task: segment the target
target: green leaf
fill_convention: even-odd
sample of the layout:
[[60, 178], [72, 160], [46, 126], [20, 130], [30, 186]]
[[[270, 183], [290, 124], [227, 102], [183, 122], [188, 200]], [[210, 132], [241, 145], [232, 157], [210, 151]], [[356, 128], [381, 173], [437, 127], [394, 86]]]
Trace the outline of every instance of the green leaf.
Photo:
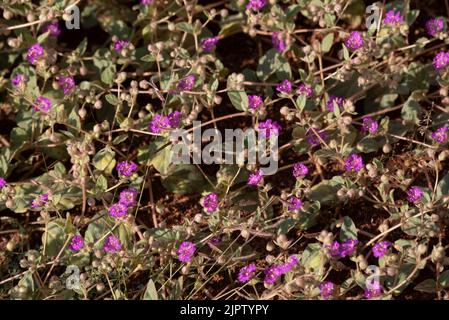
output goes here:
[[436, 199], [440, 199], [444, 196], [449, 195], [449, 173], [445, 175], [439, 182], [436, 189]]
[[228, 91], [228, 95], [232, 104], [237, 110], [244, 111], [248, 110], [248, 97], [245, 91]]
[[170, 191], [177, 194], [185, 194], [200, 193], [206, 189], [204, 188], [209, 186], [209, 185], [202, 174], [195, 165], [191, 164], [182, 164], [178, 165], [173, 165], [167, 175], [167, 177], [162, 180], [162, 183], [165, 188]]
[[436, 284], [435, 280], [431, 279], [426, 279], [414, 287], [415, 290], [428, 293], [434, 293], [437, 291], [436, 288]]
[[420, 105], [417, 101], [410, 97], [404, 104], [402, 108], [401, 113], [403, 119], [406, 120], [410, 121], [416, 124], [419, 124], [420, 118], [420, 116], [422, 109]]
[[158, 300], [158, 294], [154, 283], [153, 280], [150, 279], [147, 285], [143, 298], [143, 300]]
[[332, 47], [334, 39], [334, 34], [332, 33], [328, 33], [323, 39], [321, 43], [321, 49], [322, 53], [326, 53], [330, 51]]
[[449, 288], [449, 270], [445, 270], [447, 271], [442, 272], [439, 277], [439, 285], [443, 288]]
[[42, 241], [45, 245], [45, 251], [44, 251], [47, 256], [56, 256], [60, 251], [65, 243], [66, 237], [64, 229], [65, 225], [65, 219], [56, 219], [56, 220], [49, 222], [47, 226], [46, 230], [42, 236]]
[[340, 240], [343, 241], [350, 239], [357, 239], [357, 229], [354, 223], [350, 217], [346, 216], [344, 217], [343, 218], [343, 223], [340, 232]]
[[107, 101], [109, 103], [114, 106], [117, 106], [120, 102], [116, 95], [112, 94], [107, 94], [105, 97], [105, 98]]
[[268, 79], [272, 75], [276, 74], [279, 81], [290, 78], [292, 77], [292, 73], [291, 68], [289, 64], [281, 54], [275, 49], [269, 49], [266, 54], [259, 59], [259, 63], [257, 73], [258, 78], [264, 81]]
[[116, 163], [115, 156], [115, 152], [110, 149], [110, 147], [105, 147], [105, 148], [101, 150], [94, 156], [93, 161], [95, 168], [106, 173], [107, 174], [111, 174], [114, 167], [115, 167]]

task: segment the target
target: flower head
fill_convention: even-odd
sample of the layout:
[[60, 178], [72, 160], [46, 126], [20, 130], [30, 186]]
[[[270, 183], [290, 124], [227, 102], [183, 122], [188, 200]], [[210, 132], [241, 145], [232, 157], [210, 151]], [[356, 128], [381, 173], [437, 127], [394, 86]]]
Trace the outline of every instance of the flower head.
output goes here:
[[276, 90], [279, 92], [283, 93], [288, 94], [292, 91], [292, 83], [287, 79], [284, 80], [276, 86]]
[[444, 28], [444, 22], [443, 18], [431, 18], [433, 19], [429, 19], [426, 23], [426, 30], [428, 34], [429, 35], [434, 37], [438, 35], [438, 33], [442, 32]]
[[118, 218], [125, 216], [127, 213], [128, 207], [121, 203], [117, 203], [112, 205], [111, 205], [108, 210], [109, 211], [109, 215], [113, 217]]
[[307, 167], [307, 166], [303, 165], [305, 164], [299, 163], [295, 163], [293, 166], [293, 176], [296, 178], [303, 177], [307, 175], [309, 171]]
[[278, 265], [273, 265], [265, 270], [264, 272], [265, 274], [264, 283], [269, 284], [267, 285], [272, 285], [282, 276], [283, 272], [282, 268]]
[[40, 195], [31, 201], [31, 205], [30, 203], [31, 208], [35, 209], [43, 207], [46, 205], [49, 199], [49, 195], [46, 193], [41, 195]]
[[313, 87], [310, 86], [305, 84], [306, 83], [301, 83], [298, 88], [296, 92], [298, 95], [303, 94], [305, 94], [306, 98], [309, 99], [313, 97], [314, 92]]
[[36, 111], [40, 111], [46, 113], [51, 109], [52, 105], [51, 100], [43, 96], [41, 96], [37, 98], [33, 106], [34, 110]]
[[363, 117], [362, 124], [362, 132], [365, 132], [363, 133], [369, 132], [370, 134], [374, 134], [377, 132], [379, 125], [377, 121], [372, 118], [368, 116], [367, 117]]
[[18, 87], [19, 86], [23, 83], [24, 79], [25, 79], [23, 74], [18, 74], [16, 75], [15, 75], [11, 81], [11, 82], [14, 87]]
[[6, 185], [7, 184], [5, 179], [2, 177], [0, 177], [0, 189], [4, 188]]
[[332, 257], [336, 257], [340, 256], [340, 243], [336, 241], [334, 241], [331, 245], [327, 245], [325, 246], [329, 251], [329, 255]]
[[321, 140], [323, 140], [323, 141], [327, 139], [327, 135], [325, 131], [322, 131], [318, 132], [315, 130], [313, 130], [309, 129], [306, 134], [305, 137], [310, 146], [317, 146], [321, 144]]
[[183, 91], [190, 91], [193, 89], [196, 79], [195, 75], [189, 75], [184, 78], [180, 80], [179, 81], [177, 86], [178, 90]]
[[289, 199], [288, 204], [288, 210], [291, 211], [299, 210], [302, 206], [302, 201], [298, 198], [294, 196], [293, 196]]
[[150, 122], [149, 128], [150, 127], [150, 132], [157, 134], [161, 133], [163, 131], [178, 127], [180, 123], [182, 115], [182, 113], [178, 111], [176, 111], [166, 116], [156, 114]]
[[386, 25], [390, 25], [399, 24], [403, 22], [403, 19], [401, 15], [400, 11], [396, 12], [393, 10], [391, 10], [387, 12], [383, 21], [384, 24]]
[[383, 241], [373, 246], [373, 249], [372, 249], [374, 257], [375, 257], [379, 258], [384, 256], [388, 249], [392, 244], [390, 242], [386, 241]]
[[328, 300], [334, 293], [335, 287], [334, 283], [327, 281], [329, 282], [324, 282], [319, 285], [320, 293], [323, 299]]
[[196, 246], [194, 243], [190, 242], [182, 242], [176, 252], [178, 255], [178, 260], [180, 260], [182, 262], [190, 262], [196, 250]]
[[43, 33], [49, 32], [49, 36], [53, 37], [57, 37], [61, 34], [61, 30], [57, 21], [55, 22], [53, 22], [46, 25], [43, 30], [45, 32]]
[[27, 59], [30, 63], [34, 63], [39, 59], [44, 56], [45, 52], [43, 47], [40, 44], [36, 43], [37, 44], [33, 44], [28, 50], [27, 55]]
[[215, 212], [218, 207], [218, 195], [215, 193], [209, 193], [209, 194], [205, 196], [203, 201], [203, 205], [207, 212], [210, 213]]
[[115, 51], [118, 52], [119, 52], [125, 48], [130, 44], [129, 40], [125, 39], [120, 39], [116, 41], [113, 46]]
[[168, 123], [171, 128], [175, 128], [178, 127], [181, 121], [182, 115], [182, 113], [178, 111], [176, 111], [167, 115]]
[[205, 52], [209, 52], [213, 50], [220, 39], [220, 36], [214, 36], [216, 37], [212, 37], [206, 38], [201, 41], [201, 45], [203, 49]]
[[261, 169], [259, 169], [254, 173], [249, 175], [248, 181], [248, 185], [252, 185], [256, 186], [261, 184], [263, 180], [263, 173]]
[[448, 125], [444, 125], [446, 126], [441, 127], [431, 134], [432, 139], [441, 144], [445, 142], [448, 138], [448, 129], [449, 129]]
[[84, 246], [84, 241], [82, 237], [78, 235], [76, 235], [71, 239], [71, 243], [69, 245], [69, 249], [75, 252], [81, 250]]
[[250, 0], [246, 7], [247, 10], [251, 10], [251, 9], [255, 10], [259, 10], [263, 8], [266, 4], [266, 0]]
[[334, 110], [334, 102], [340, 109], [342, 108], [345, 101], [345, 98], [337, 96], [335, 96], [331, 95], [327, 103], [327, 109], [331, 112], [335, 111]]
[[145, 6], [148, 5], [152, 4], [154, 0], [141, 0], [140, 3], [140, 4]]
[[241, 268], [238, 275], [238, 281], [242, 283], [245, 283], [251, 280], [255, 273], [256, 267], [257, 266], [253, 263]]
[[259, 108], [263, 103], [262, 97], [261, 97], [257, 95], [249, 95], [248, 98], [248, 105], [250, 109], [255, 110]]
[[374, 282], [365, 288], [364, 295], [366, 299], [370, 299], [372, 298], [379, 297], [382, 293], [382, 289], [380, 284], [378, 281], [374, 281]]
[[361, 33], [357, 31], [352, 31], [349, 36], [345, 41], [345, 43], [346, 47], [353, 51], [354, 51], [364, 46], [364, 41], [363, 37]]
[[436, 70], [440, 70], [445, 68], [448, 66], [449, 62], [449, 52], [441, 51], [434, 57], [433, 61], [433, 65]]
[[60, 76], [58, 80], [58, 82], [60, 86], [63, 90], [64, 94], [68, 94], [69, 93], [73, 90], [75, 86], [75, 82], [73, 77], [71, 76]]
[[137, 169], [137, 165], [134, 162], [130, 161], [122, 161], [117, 164], [116, 169], [118, 172], [120, 176], [127, 177], [131, 176]]
[[258, 127], [258, 129], [262, 137], [270, 138], [273, 134], [275, 136], [279, 135], [280, 131], [281, 131], [281, 127], [277, 122], [270, 119], [268, 119], [265, 121], [259, 122]]
[[133, 206], [136, 204], [137, 200], [136, 201], [138, 192], [135, 188], [129, 188], [120, 192], [119, 197], [119, 203], [127, 207]]
[[353, 171], [358, 172], [364, 167], [364, 165], [362, 157], [356, 154], [352, 154], [346, 159], [345, 164], [345, 170], [349, 172], [349, 171]]
[[272, 35], [272, 44], [275, 49], [280, 53], [284, 52], [286, 48], [286, 46], [282, 33], [278, 32], [273, 32]]
[[345, 257], [351, 255], [355, 252], [356, 247], [359, 241], [356, 239], [348, 239], [342, 243], [340, 247], [340, 256], [344, 258]]
[[423, 197], [424, 194], [421, 188], [419, 187], [411, 187], [407, 192], [407, 197], [408, 201], [412, 203], [416, 203], [420, 201]]
[[113, 235], [109, 235], [106, 239], [104, 243], [103, 248], [106, 253], [114, 253], [119, 252], [122, 248], [122, 244], [121, 244], [119, 239]]

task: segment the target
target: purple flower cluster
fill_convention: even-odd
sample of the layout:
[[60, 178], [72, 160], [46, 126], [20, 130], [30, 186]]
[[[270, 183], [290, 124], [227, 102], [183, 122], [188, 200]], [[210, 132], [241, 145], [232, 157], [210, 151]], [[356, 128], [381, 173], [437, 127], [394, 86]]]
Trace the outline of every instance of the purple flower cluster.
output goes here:
[[317, 132], [318, 136], [317, 136], [313, 130], [309, 129], [306, 134], [305, 137], [310, 146], [317, 146], [321, 144], [321, 140], [323, 140], [323, 141], [327, 139], [327, 135], [325, 131], [323, 131]]
[[212, 37], [206, 38], [201, 41], [201, 45], [204, 51], [206, 52], [210, 52], [213, 50], [220, 39], [220, 36], [214, 36], [216, 37]]
[[39, 96], [36, 100], [33, 106], [34, 110], [46, 113], [51, 109], [52, 105], [51, 100], [43, 96]]
[[292, 83], [287, 79], [286, 79], [281, 82], [282, 83], [277, 84], [276, 89], [277, 91], [281, 93], [288, 94], [292, 91]]
[[140, 3], [140, 4], [145, 6], [148, 5], [152, 4], [154, 0], [141, 0]]
[[281, 131], [281, 127], [277, 122], [270, 119], [268, 119], [265, 121], [259, 122], [258, 126], [258, 130], [260, 133], [262, 138], [263, 137], [269, 138], [273, 135], [275, 136], [279, 135], [280, 131]]
[[323, 299], [328, 300], [334, 293], [335, 287], [334, 283], [327, 281], [328, 282], [324, 282], [319, 285], [320, 293]]
[[288, 210], [291, 211], [295, 211], [301, 209], [302, 205], [302, 201], [298, 198], [294, 196], [291, 196], [288, 202]]
[[30, 203], [31, 208], [35, 209], [43, 207], [46, 205], [49, 199], [49, 195], [46, 193], [41, 195], [40, 195], [31, 201], [31, 205]]
[[278, 32], [273, 32], [272, 35], [272, 44], [275, 49], [280, 53], [284, 52], [286, 48], [286, 46], [282, 33]]
[[55, 22], [53, 22], [46, 25], [43, 30], [45, 32], [43, 33], [49, 32], [49, 36], [53, 37], [57, 37], [61, 34], [61, 30], [57, 21]]
[[0, 177], [0, 189], [3, 189], [6, 185], [7, 184], [5, 179], [2, 177]]
[[349, 171], [353, 171], [358, 172], [364, 167], [364, 165], [362, 157], [356, 154], [352, 154], [346, 159], [345, 164], [345, 170], [349, 172]]
[[126, 39], [119, 39], [114, 43], [113, 47], [116, 52], [120, 52], [120, 51], [128, 46], [130, 42]]
[[126, 215], [128, 210], [128, 207], [121, 203], [118, 203], [111, 205], [108, 210], [110, 216], [116, 218], [120, 218]]
[[343, 258], [347, 256], [352, 255], [355, 251], [358, 241], [357, 239], [348, 239], [346, 240], [340, 244], [339, 242], [335, 241], [329, 246], [325, 246], [329, 251], [329, 255], [332, 257], [339, 257]]
[[182, 117], [182, 113], [178, 111], [175, 111], [166, 116], [156, 114], [150, 122], [149, 126], [152, 133], [157, 134], [161, 133], [162, 131], [167, 130], [173, 129], [179, 126]]
[[293, 166], [293, 176], [296, 178], [304, 177], [308, 174], [309, 170], [304, 164], [300, 163], [295, 163]]
[[337, 96], [330, 95], [329, 99], [327, 102], [327, 109], [331, 112], [335, 111], [334, 110], [334, 102], [341, 110], [345, 101], [345, 98]]
[[215, 212], [218, 207], [218, 195], [215, 193], [210, 193], [204, 197], [203, 202], [203, 206], [209, 214], [210, 213]]
[[238, 281], [242, 283], [245, 283], [251, 280], [254, 276], [256, 269], [256, 265], [253, 263], [252, 263], [247, 266], [241, 268], [238, 275]]
[[260, 185], [263, 181], [263, 173], [261, 169], [259, 169], [254, 173], [249, 175], [248, 181], [248, 185], [253, 185], [255, 186]]
[[272, 285], [284, 274], [290, 271], [293, 267], [297, 265], [298, 261], [298, 258], [294, 255], [293, 255], [289, 257], [287, 262], [285, 263], [271, 266], [264, 271], [265, 275], [264, 282], [265, 284]]
[[377, 281], [375, 281], [369, 288], [365, 288], [364, 295], [365, 298], [367, 299], [371, 299], [377, 297], [379, 297], [382, 293], [382, 289], [380, 283]]
[[257, 95], [249, 95], [248, 98], [248, 105], [250, 109], [255, 110], [259, 108], [263, 103], [263, 98]]
[[136, 189], [131, 187], [122, 191], [121, 192], [119, 195], [119, 203], [123, 205], [128, 207], [133, 206], [137, 203], [137, 195], [138, 193]]
[[130, 161], [122, 161], [117, 164], [116, 169], [118, 171], [119, 175], [125, 177], [129, 177], [137, 170], [137, 166], [134, 162]]
[[305, 84], [303, 83], [301, 83], [298, 88], [296, 92], [298, 95], [303, 94], [305, 94], [306, 98], [309, 99], [313, 97], [314, 91], [313, 87]]
[[390, 242], [386, 241], [383, 241], [373, 246], [373, 249], [372, 249], [374, 257], [379, 258], [384, 256], [388, 249], [392, 244]]
[[24, 75], [20, 74], [18, 74], [14, 76], [11, 82], [14, 87], [16, 87], [20, 86], [23, 82], [25, 78], [24, 79]]
[[444, 125], [446, 126], [441, 127], [431, 134], [432, 139], [441, 144], [445, 142], [448, 138], [448, 129], [449, 129], [448, 125]]
[[349, 36], [345, 41], [345, 46], [351, 50], [354, 51], [364, 46], [364, 41], [363, 37], [361, 33], [357, 31], [352, 31]]
[[367, 133], [374, 134], [377, 132], [379, 125], [377, 121], [372, 118], [367, 116], [368, 117], [363, 117], [362, 124], [362, 132]]
[[247, 10], [251, 10], [251, 9], [255, 10], [259, 10], [263, 8], [266, 4], [266, 0], [250, 0], [246, 7]]
[[121, 244], [119, 239], [113, 235], [109, 235], [106, 239], [104, 243], [103, 248], [106, 253], [114, 253], [119, 252], [122, 248], [122, 244]]
[[427, 21], [425, 26], [428, 34], [429, 35], [434, 37], [438, 35], [438, 33], [442, 32], [444, 28], [444, 22], [443, 18], [432, 18]]
[[448, 66], [449, 62], [449, 52], [441, 51], [434, 57], [433, 61], [433, 65], [436, 70], [440, 70], [445, 68]]
[[384, 24], [386, 25], [390, 25], [399, 24], [403, 22], [403, 19], [401, 15], [400, 11], [395, 12], [394, 10], [391, 10], [387, 12], [383, 21]]
[[421, 188], [419, 187], [411, 187], [407, 192], [407, 197], [408, 201], [412, 203], [416, 203], [422, 200], [424, 194]]
[[75, 86], [75, 82], [73, 77], [71, 76], [60, 76], [58, 80], [58, 83], [63, 90], [64, 94], [68, 94], [73, 90]]
[[185, 241], [187, 242], [182, 242], [176, 252], [178, 255], [178, 260], [185, 263], [190, 262], [196, 250], [196, 246], [194, 243]]
[[193, 89], [196, 79], [195, 75], [193, 75], [191, 74], [180, 80], [179, 81], [177, 87], [178, 90], [183, 91], [190, 91]]
[[80, 250], [84, 247], [84, 241], [82, 237], [78, 235], [76, 235], [71, 239], [71, 243], [69, 245], [69, 249], [75, 252], [79, 251]]
[[33, 44], [28, 50], [27, 55], [27, 59], [30, 63], [34, 63], [42, 57], [43, 57], [45, 53], [44, 49], [40, 44], [36, 43], [37, 44]]

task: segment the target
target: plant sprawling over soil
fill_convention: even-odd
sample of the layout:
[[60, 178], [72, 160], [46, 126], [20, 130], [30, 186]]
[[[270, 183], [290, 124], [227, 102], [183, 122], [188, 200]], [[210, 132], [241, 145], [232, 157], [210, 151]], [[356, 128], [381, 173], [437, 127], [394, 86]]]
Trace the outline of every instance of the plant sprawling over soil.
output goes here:
[[[0, 299], [442, 299], [449, 299], [449, 172], [449, 98], [448, 1], [278, 0], [114, 0], [3, 0], [0, 33]], [[271, 175], [264, 174], [262, 163], [250, 163], [247, 149], [242, 160], [232, 162], [173, 164], [170, 159], [178, 143], [169, 134], [176, 129], [185, 129], [191, 138], [193, 121], [201, 121], [201, 129], [213, 128], [224, 135], [226, 129], [254, 129], [265, 138], [278, 138], [278, 171]], [[199, 150], [189, 148], [191, 157]], [[75, 22], [79, 8], [79, 29]]]

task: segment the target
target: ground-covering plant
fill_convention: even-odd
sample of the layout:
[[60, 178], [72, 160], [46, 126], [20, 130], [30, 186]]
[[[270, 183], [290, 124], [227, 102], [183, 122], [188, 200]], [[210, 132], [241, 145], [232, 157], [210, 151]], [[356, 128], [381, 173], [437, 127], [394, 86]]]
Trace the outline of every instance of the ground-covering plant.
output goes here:
[[[448, 1], [276, 0], [43, 0], [39, 1], [5, 0], [0, 3], [3, 16], [0, 23], [0, 299], [449, 299], [449, 209], [449, 156], [448, 143], [449, 98]], [[213, 129], [224, 136], [227, 129], [255, 130], [265, 140], [279, 143], [273, 159], [279, 159], [275, 174], [267, 174], [262, 163], [250, 161], [249, 137], [245, 138], [243, 156], [229, 161], [173, 163], [172, 156], [181, 143], [171, 134], [181, 128], [191, 140], [198, 120], [200, 130]], [[187, 155], [193, 159], [212, 140], [202, 135], [200, 146], [187, 145]]]

